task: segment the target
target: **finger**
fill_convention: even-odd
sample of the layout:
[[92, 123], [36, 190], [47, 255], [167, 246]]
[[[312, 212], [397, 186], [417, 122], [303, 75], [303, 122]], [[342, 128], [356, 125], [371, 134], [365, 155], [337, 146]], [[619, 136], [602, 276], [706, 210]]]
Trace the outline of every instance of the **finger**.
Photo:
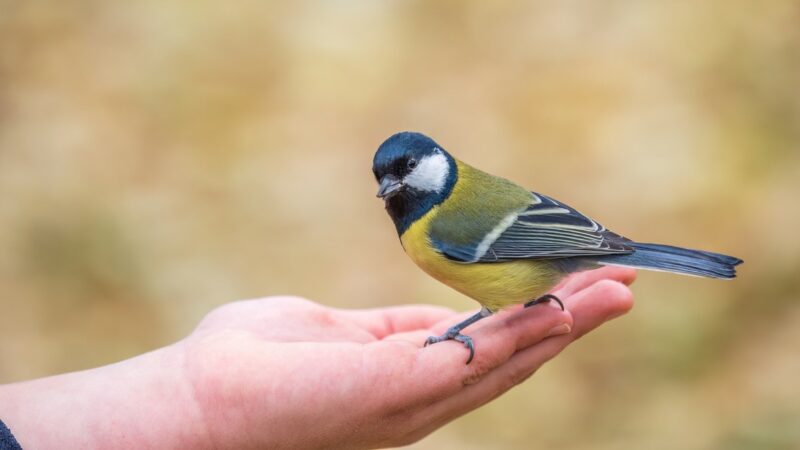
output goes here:
[[[576, 273], [567, 278], [553, 290], [554, 294], [564, 301], [565, 307], [569, 308], [572, 294], [590, 287], [602, 280], [610, 280], [629, 285], [636, 280], [636, 271], [628, 268], [608, 266], [598, 269]], [[389, 339], [406, 341], [420, 345], [424, 344], [426, 338], [432, 335], [440, 335], [448, 328], [475, 314], [478, 310], [474, 310], [447, 317], [431, 326], [429, 330], [418, 330], [392, 335]], [[505, 312], [515, 312], [528, 309], [519, 304], [509, 308]]]
[[[463, 321], [477, 313], [478, 310], [471, 311], [460, 313], [450, 318], [445, 319], [437, 323], [428, 329], [422, 329], [399, 333], [394, 334], [385, 338], [387, 340], [396, 340], [408, 342], [418, 345], [419, 347], [423, 347], [425, 342], [428, 337], [441, 335], [449, 328]], [[480, 321], [480, 325], [485, 325], [496, 320], [499, 317], [509, 316], [521, 311], [540, 311], [539, 306], [532, 308], [523, 308], [523, 305], [515, 305], [503, 311]], [[462, 332], [466, 334], [470, 330], [477, 326], [477, 324], [466, 328]], [[547, 304], [542, 304], [543, 307]]]
[[552, 290], [553, 294], [562, 299], [589, 287], [601, 280], [606, 279], [616, 281], [628, 285], [632, 284], [636, 278], [636, 271], [633, 269], [620, 267], [608, 266], [602, 268], [575, 273], [571, 275], [564, 280]]
[[569, 344], [606, 321], [625, 313], [632, 307], [632, 295], [629, 289], [621, 283], [608, 280], [602, 280], [576, 294], [570, 299], [573, 322], [573, 332], [545, 339], [539, 343], [525, 348], [511, 356], [507, 362], [488, 374], [478, 382], [468, 386], [456, 394], [426, 409], [424, 416], [421, 420], [423, 424], [435, 423], [440, 424], [453, 419], [495, 398], [528, 377], [543, 364], [563, 350]]
[[[565, 308], [569, 310], [570, 304], [570, 299], [574, 294], [592, 286], [601, 280], [613, 281], [628, 285], [632, 284], [636, 278], [636, 271], [630, 268], [616, 267], [609, 266], [598, 269], [575, 273], [566, 278], [554, 288], [551, 291], [555, 296], [562, 300]], [[508, 311], [516, 311], [524, 309], [523, 305], [515, 305], [505, 309]], [[547, 303], [552, 307], [559, 307], [553, 302]]]
[[[569, 306], [568, 298], [573, 294], [591, 286], [601, 280], [613, 280], [628, 285], [632, 284], [636, 278], [636, 270], [628, 268], [608, 266], [602, 268], [576, 273], [568, 277], [564, 281], [554, 288], [552, 292]], [[431, 326], [428, 331], [420, 330], [395, 334], [389, 338], [423, 345], [426, 338], [432, 335], [441, 335], [448, 328], [462, 321], [476, 313], [478, 309], [461, 313], [454, 316], [449, 316]], [[516, 305], [507, 309], [508, 313], [523, 310], [523, 305]]]
[[448, 308], [430, 305], [406, 305], [393, 307], [355, 310], [336, 310], [340, 315], [358, 326], [374, 335], [377, 339], [382, 339], [392, 334], [422, 329], [427, 329], [438, 322], [445, 320], [451, 320], [457, 317], [457, 313]]
[[485, 319], [474, 326], [474, 331], [468, 332], [472, 327], [467, 327], [467, 333], [473, 337], [476, 351], [475, 358], [469, 365], [465, 364], [470, 351], [460, 342], [452, 341], [441, 342], [418, 350], [413, 370], [409, 372], [407, 366], [400, 368], [402, 373], [398, 379], [409, 380], [405, 388], [410, 403], [424, 405], [451, 396], [464, 388], [466, 382], [475, 379], [504, 363], [517, 351], [539, 342], [555, 332], [564, 332], [568, 330], [560, 327], [564, 325], [571, 326], [572, 320], [570, 313], [542, 305], [514, 314], [501, 314]]
[[475, 357], [472, 363], [465, 368], [468, 375], [462, 380], [465, 385], [473, 384], [485, 375], [504, 363], [517, 352], [540, 342], [548, 337], [561, 334], [569, 333], [573, 325], [572, 313], [544, 304], [534, 306], [517, 311], [502, 312], [496, 316], [495, 320], [489, 321], [472, 333], [476, 343], [476, 353], [480, 342], [481, 354]]
[[[518, 352], [509, 359], [509, 371], [514, 372], [515, 367], [523, 372], [523, 379], [533, 373], [528, 369], [537, 368], [557, 354], [568, 345], [604, 323], [629, 311], [633, 305], [633, 297], [630, 288], [620, 283], [608, 280], [602, 280], [572, 297], [572, 303], [574, 318], [574, 327], [571, 333], [554, 337], [545, 341], [534, 347]], [[503, 367], [498, 370], [507, 368]]]

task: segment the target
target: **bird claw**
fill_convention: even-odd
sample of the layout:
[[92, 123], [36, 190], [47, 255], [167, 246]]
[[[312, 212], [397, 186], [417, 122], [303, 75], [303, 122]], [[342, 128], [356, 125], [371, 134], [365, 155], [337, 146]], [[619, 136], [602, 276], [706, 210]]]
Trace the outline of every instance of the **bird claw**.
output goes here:
[[433, 344], [449, 340], [454, 340], [463, 344], [470, 352], [466, 364], [469, 364], [473, 359], [475, 351], [473, 340], [470, 336], [463, 335], [458, 332], [451, 332], [450, 330], [441, 336], [431, 336], [427, 338], [424, 344], [424, 347]]
[[557, 302], [563, 312], [565, 309], [563, 302], [556, 296], [552, 294], [545, 294], [545, 295], [524, 304], [525, 309], [526, 308], [542, 303], [553, 301]]

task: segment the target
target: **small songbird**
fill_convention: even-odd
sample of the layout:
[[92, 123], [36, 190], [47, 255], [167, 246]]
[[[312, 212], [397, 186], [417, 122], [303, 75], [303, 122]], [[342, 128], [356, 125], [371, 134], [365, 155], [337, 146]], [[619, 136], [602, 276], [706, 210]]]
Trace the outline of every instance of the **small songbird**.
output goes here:
[[529, 191], [505, 179], [488, 174], [457, 160], [429, 137], [416, 132], [401, 132], [390, 137], [380, 145], [373, 159], [373, 173], [380, 186], [377, 196], [383, 200], [406, 252], [415, 263], [432, 277], [479, 302], [482, 310], [466, 320], [451, 327], [443, 335], [428, 337], [425, 345], [452, 339], [462, 343], [471, 351], [467, 363], [475, 356], [473, 340], [460, 332], [467, 326], [509, 305], [524, 303], [526, 307], [552, 300], [564, 306], [558, 298], [546, 293], [568, 274], [605, 265], [622, 266], [714, 278], [730, 279], [736, 276], [735, 267], [743, 260], [727, 255], [664, 245], [635, 242], [611, 231], [567, 205], [544, 195]]

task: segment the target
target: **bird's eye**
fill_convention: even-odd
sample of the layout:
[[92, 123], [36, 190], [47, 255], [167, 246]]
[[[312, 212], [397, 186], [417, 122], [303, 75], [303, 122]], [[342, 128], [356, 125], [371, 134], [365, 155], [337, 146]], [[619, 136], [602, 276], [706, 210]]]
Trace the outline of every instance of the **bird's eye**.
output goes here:
[[417, 160], [413, 158], [410, 158], [407, 163], [407, 167], [410, 169], [414, 169], [418, 164]]

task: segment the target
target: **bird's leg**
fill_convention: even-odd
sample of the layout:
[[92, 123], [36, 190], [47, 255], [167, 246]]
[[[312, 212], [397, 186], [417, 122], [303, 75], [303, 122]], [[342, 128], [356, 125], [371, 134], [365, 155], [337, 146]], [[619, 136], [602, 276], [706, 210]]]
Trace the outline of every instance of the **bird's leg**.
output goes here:
[[552, 300], [558, 303], [562, 311], [566, 310], [565, 309], [563, 302], [556, 296], [552, 294], [546, 294], [536, 299], [523, 304], [525, 308], [527, 308], [541, 303], [548, 302]]
[[426, 339], [424, 346], [448, 340], [454, 340], [461, 343], [469, 349], [470, 353], [466, 364], [468, 364], [472, 361], [475, 352], [472, 338], [468, 336], [461, 334], [461, 330], [483, 318], [487, 317], [493, 313], [485, 307], [483, 307], [479, 312], [463, 321], [449, 328], [445, 333], [440, 336], [431, 336]]

